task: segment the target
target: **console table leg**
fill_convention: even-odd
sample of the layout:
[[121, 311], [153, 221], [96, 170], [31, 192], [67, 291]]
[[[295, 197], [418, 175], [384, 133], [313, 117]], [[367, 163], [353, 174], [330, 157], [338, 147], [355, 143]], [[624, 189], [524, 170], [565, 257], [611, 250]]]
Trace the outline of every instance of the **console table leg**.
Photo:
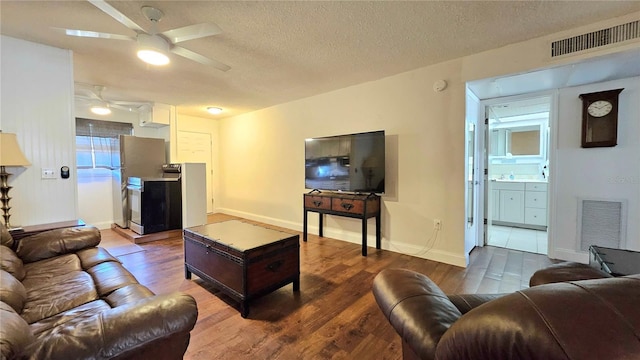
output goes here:
[[319, 213], [319, 237], [323, 237], [323, 215], [325, 214]]
[[192, 277], [192, 275], [187, 266], [185, 264], [185, 279], [190, 280]]
[[303, 241], [306, 242], [307, 242], [307, 233], [308, 229], [307, 225], [308, 213], [305, 209], [305, 211], [303, 211]]
[[365, 217], [362, 221], [362, 256], [367, 256], [367, 220]]

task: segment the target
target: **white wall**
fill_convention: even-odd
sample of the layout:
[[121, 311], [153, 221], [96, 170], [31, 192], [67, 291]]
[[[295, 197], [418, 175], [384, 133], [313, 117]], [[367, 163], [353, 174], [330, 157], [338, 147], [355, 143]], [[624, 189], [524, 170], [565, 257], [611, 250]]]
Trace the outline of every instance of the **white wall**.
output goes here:
[[[559, 258], [584, 262], [588, 262], [588, 254], [580, 250], [577, 225], [578, 221], [578, 202], [581, 198], [617, 201], [627, 200], [627, 237], [626, 248], [640, 251], [640, 86], [640, 77], [563, 89], [559, 90], [559, 108], [557, 130], [557, 165], [550, 175], [556, 183], [556, 216], [553, 220], [555, 256]], [[618, 145], [614, 147], [598, 148], [581, 148], [582, 101], [577, 97], [581, 94], [614, 89], [624, 88], [619, 98]]]
[[[16, 133], [20, 145], [31, 166], [24, 168], [8, 168], [8, 172], [13, 173], [9, 180], [11, 187], [11, 225], [30, 225], [76, 219], [78, 215], [75, 171], [69, 179], [60, 179], [60, 167], [65, 166], [75, 169], [75, 123], [73, 113], [73, 70], [72, 52], [12, 38], [1, 35], [0, 42], [0, 84], [1, 92], [0, 129], [5, 132]], [[56, 179], [41, 180], [41, 168], [53, 168], [56, 174]]]
[[[466, 81], [524, 72], [588, 58], [616, 51], [616, 46], [561, 60], [548, 59], [549, 40], [617, 24], [621, 19], [612, 19], [570, 31], [520, 43], [370, 82], [222, 120], [220, 127], [221, 150], [220, 189], [222, 211], [298, 230], [302, 228], [302, 194], [304, 190], [304, 138], [385, 129], [387, 136], [387, 193], [383, 198], [383, 248], [452, 264], [464, 266], [465, 201], [464, 196], [466, 183], [464, 166], [465, 124], [465, 85]], [[356, 243], [360, 243], [360, 221], [338, 217], [328, 217], [325, 232], [326, 236]], [[450, 84], [445, 91], [437, 93], [432, 90], [433, 82], [443, 78]], [[442, 229], [434, 240], [433, 223], [434, 218], [442, 219]], [[317, 234], [317, 216], [311, 215], [310, 230]], [[638, 196], [628, 192], [630, 202], [638, 202]], [[373, 221], [369, 221], [369, 235], [373, 233]], [[372, 234], [367, 243], [374, 245]], [[629, 237], [639, 238], [637, 231]], [[629, 45], [622, 45], [618, 49], [627, 49]], [[575, 219], [563, 218], [575, 224]]]
[[[464, 266], [463, 246], [465, 217], [464, 206], [464, 112], [465, 84], [460, 81], [461, 61], [456, 60], [250, 113], [220, 121], [222, 211], [298, 230], [302, 229], [302, 195], [304, 191], [304, 138], [378, 130], [386, 130], [386, 193], [383, 197], [382, 221], [383, 248], [409, 253], [423, 252], [424, 257]], [[360, 243], [360, 220], [337, 217], [327, 217], [325, 236]], [[431, 85], [438, 79], [447, 79], [449, 85], [446, 91], [435, 94]], [[442, 219], [442, 230], [434, 241], [433, 218]], [[369, 220], [369, 244], [375, 245], [374, 220]], [[311, 213], [309, 225], [312, 232], [317, 234], [317, 216]]]

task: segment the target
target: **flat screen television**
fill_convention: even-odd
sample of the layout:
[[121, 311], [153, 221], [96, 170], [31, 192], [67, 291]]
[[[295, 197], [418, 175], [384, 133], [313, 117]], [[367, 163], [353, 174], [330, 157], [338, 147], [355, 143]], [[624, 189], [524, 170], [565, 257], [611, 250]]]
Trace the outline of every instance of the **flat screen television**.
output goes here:
[[342, 191], [360, 193], [384, 193], [385, 189], [385, 131], [380, 131], [305, 139], [305, 188], [312, 189], [334, 191]]

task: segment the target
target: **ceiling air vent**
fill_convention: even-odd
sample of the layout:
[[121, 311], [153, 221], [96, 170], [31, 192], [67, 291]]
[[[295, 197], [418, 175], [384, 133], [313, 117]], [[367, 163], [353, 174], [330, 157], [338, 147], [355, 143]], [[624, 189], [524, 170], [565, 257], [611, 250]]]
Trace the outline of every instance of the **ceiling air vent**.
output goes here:
[[551, 58], [612, 44], [634, 39], [640, 38], [640, 20], [636, 20], [628, 23], [576, 36], [552, 42], [551, 47]]

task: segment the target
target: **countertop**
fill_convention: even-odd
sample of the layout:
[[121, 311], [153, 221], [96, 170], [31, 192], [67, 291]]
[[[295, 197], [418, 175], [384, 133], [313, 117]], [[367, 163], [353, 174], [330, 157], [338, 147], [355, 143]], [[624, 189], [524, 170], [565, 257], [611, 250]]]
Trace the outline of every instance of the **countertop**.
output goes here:
[[491, 181], [502, 182], [517, 182], [536, 183], [547, 183], [547, 180], [531, 179], [512, 179], [514, 180], [508, 179], [491, 179]]

